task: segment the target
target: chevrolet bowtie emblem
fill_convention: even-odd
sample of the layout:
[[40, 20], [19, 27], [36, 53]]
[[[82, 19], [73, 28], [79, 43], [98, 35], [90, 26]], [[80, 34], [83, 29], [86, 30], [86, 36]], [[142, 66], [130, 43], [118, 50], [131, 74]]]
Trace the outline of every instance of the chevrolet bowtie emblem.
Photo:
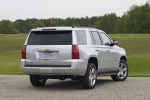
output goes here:
[[47, 48], [43, 51], [49, 51], [51, 50]]

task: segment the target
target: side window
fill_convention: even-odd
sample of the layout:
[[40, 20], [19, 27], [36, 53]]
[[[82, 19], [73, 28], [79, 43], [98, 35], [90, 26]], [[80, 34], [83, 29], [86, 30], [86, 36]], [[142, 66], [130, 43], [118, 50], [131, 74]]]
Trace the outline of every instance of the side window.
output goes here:
[[100, 33], [102, 38], [103, 42], [104, 45], [108, 45], [108, 47], [111, 43], [111, 40], [110, 39], [106, 34], [102, 33]]
[[[101, 40], [100, 40], [100, 37], [98, 32], [91, 32], [91, 36], [93, 36], [91, 38], [93, 37], [93, 39], [92, 42], [94, 42], [96, 45], [101, 45]], [[94, 41], [93, 41], [94, 40]]]
[[77, 41], [78, 45], [86, 45], [87, 44], [86, 33], [84, 30], [78, 30], [74, 31], [76, 32]]

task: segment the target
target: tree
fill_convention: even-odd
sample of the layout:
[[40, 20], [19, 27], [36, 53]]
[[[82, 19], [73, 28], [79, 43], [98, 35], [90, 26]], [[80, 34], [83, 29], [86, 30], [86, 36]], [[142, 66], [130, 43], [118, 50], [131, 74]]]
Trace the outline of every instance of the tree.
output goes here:
[[46, 26], [41, 22], [43, 21], [37, 20], [33, 23], [32, 24], [32, 28], [42, 27]]
[[118, 20], [118, 18], [116, 14], [114, 13], [110, 13], [112, 14], [106, 14], [103, 16], [101, 18], [95, 25], [95, 27], [100, 29], [108, 33], [114, 33], [115, 29], [114, 28], [116, 27]]
[[10, 34], [14, 33], [13, 34], [19, 33], [19, 32], [15, 27], [14, 23], [8, 20], [2, 20], [0, 23], [0, 33]]
[[117, 25], [117, 32], [122, 33], [150, 33], [150, 3], [148, 2], [145, 4], [140, 6], [134, 5], [131, 7], [130, 8], [122, 17], [119, 21]]

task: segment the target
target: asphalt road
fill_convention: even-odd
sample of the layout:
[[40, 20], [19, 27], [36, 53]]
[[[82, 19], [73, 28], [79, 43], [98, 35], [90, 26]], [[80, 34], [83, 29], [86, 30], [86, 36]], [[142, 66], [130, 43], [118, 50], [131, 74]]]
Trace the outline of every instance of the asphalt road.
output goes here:
[[125, 81], [123, 82], [115, 82], [109, 77], [99, 77], [95, 88], [91, 90], [86, 90], [82, 89], [82, 88], [79, 81], [75, 81], [69, 80], [70, 79], [64, 81], [56, 80], [48, 80], [45, 86], [44, 87], [36, 88], [31, 85], [29, 81], [29, 79], [27, 75], [0, 75], [0, 100], [150, 100], [150, 78], [136, 77], [127, 77], [129, 78]]

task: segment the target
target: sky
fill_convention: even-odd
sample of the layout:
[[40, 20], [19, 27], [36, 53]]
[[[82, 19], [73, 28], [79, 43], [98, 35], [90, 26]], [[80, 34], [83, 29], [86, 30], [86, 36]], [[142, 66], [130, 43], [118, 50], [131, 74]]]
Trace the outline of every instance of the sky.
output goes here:
[[24, 20], [28, 18], [46, 19], [51, 18], [62, 18], [64, 19], [70, 17], [79, 18], [87, 16], [89, 17], [96, 16], [102, 16], [106, 14], [112, 13], [116, 13], [118, 15], [116, 16], [121, 16], [133, 5], [140, 5], [144, 4], [148, 1], [150, 1], [150, 0], [0, 0], [0, 20], [9, 20], [14, 21], [18, 19], [24, 19]]

